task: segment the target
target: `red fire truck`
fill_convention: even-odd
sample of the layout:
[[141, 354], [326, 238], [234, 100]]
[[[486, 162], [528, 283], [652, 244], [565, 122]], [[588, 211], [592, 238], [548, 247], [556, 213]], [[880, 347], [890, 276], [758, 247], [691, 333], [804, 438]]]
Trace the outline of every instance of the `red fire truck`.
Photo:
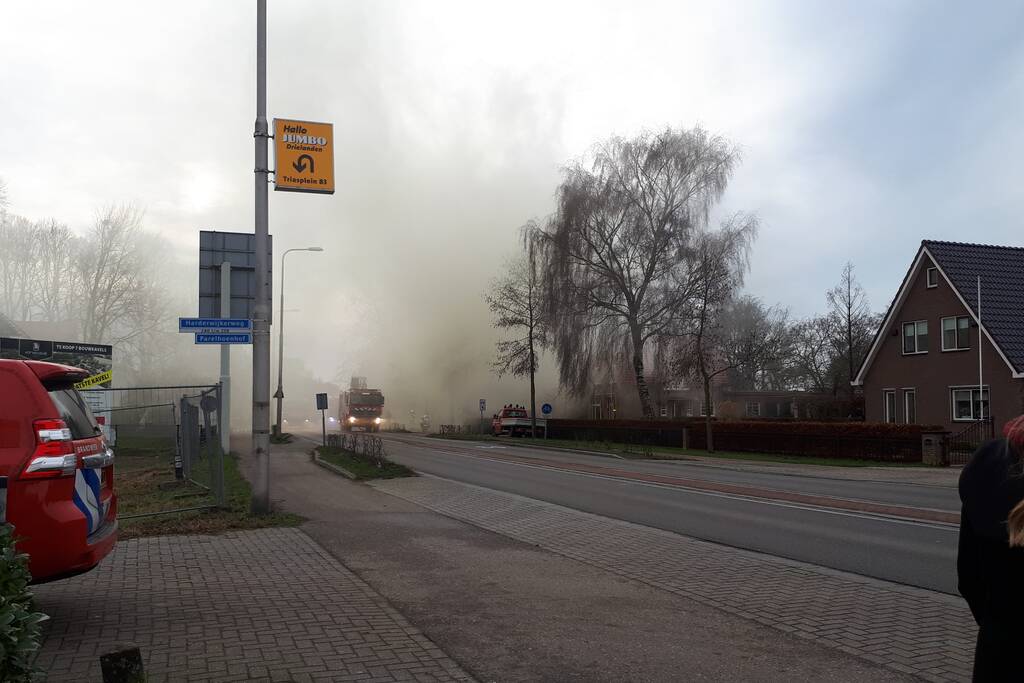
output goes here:
[[384, 402], [384, 397], [380, 389], [373, 389], [367, 388], [365, 377], [352, 377], [349, 390], [342, 393], [339, 412], [339, 420], [343, 429], [352, 432], [359, 431], [374, 432], [379, 431], [383, 421], [382, 414]]
[[[531, 436], [533, 423], [529, 415], [529, 411], [523, 406], [509, 404], [503, 407], [501, 411], [492, 418], [492, 431], [495, 436], [505, 435], [510, 436]], [[538, 418], [536, 422], [536, 437], [544, 438], [546, 427], [546, 419]]]

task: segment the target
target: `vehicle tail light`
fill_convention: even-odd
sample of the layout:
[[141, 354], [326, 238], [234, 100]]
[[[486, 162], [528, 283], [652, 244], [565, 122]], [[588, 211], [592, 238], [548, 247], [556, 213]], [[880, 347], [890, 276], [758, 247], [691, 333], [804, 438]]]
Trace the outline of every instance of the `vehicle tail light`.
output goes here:
[[36, 436], [36, 449], [22, 473], [21, 478], [51, 478], [74, 475], [77, 465], [77, 457], [74, 451], [71, 432], [63, 420], [51, 419], [35, 420], [34, 429]]

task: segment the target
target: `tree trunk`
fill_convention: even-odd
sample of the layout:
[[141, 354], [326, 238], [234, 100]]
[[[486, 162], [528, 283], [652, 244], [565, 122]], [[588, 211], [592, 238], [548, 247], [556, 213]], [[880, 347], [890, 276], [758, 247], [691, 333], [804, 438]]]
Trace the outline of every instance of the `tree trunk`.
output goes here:
[[530, 364], [530, 382], [531, 422], [531, 437], [536, 439], [536, 411], [535, 388], [535, 373], [536, 369], [535, 352], [532, 326], [530, 332], [529, 346]]
[[644, 373], [643, 350], [643, 343], [638, 328], [634, 327], [631, 334], [632, 338], [633, 355], [632, 359], [636, 382], [638, 395], [642, 410], [644, 419], [653, 419], [654, 416], [650, 396], [649, 390]]
[[711, 389], [711, 378], [706, 375], [703, 379], [704, 396], [705, 406], [706, 451], [710, 452], [714, 452], [712, 417], [713, 409]]

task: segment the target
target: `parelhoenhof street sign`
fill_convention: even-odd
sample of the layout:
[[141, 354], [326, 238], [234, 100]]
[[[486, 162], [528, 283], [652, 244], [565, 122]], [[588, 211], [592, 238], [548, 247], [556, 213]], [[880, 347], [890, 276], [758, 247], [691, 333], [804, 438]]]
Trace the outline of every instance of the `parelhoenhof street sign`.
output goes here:
[[335, 190], [333, 160], [333, 124], [282, 119], [274, 119], [275, 175], [275, 190], [314, 193], [333, 194]]

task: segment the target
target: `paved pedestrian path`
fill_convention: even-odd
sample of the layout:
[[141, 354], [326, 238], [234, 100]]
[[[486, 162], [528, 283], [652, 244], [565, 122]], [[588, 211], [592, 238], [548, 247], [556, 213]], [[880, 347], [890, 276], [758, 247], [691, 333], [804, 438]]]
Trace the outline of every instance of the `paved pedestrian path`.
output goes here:
[[99, 567], [88, 574], [35, 588], [39, 609], [51, 617], [39, 661], [49, 681], [100, 681], [99, 655], [129, 646], [140, 646], [146, 665], [147, 681], [467, 681], [470, 676], [366, 584], [296, 528], [283, 528], [236, 532], [215, 536], [171, 536], [123, 541]]
[[693, 539], [668, 532], [581, 512], [548, 503], [429, 476], [379, 482], [374, 487], [443, 514], [739, 616], [929, 681], [969, 681], [975, 630], [971, 615], [960, 598]]

